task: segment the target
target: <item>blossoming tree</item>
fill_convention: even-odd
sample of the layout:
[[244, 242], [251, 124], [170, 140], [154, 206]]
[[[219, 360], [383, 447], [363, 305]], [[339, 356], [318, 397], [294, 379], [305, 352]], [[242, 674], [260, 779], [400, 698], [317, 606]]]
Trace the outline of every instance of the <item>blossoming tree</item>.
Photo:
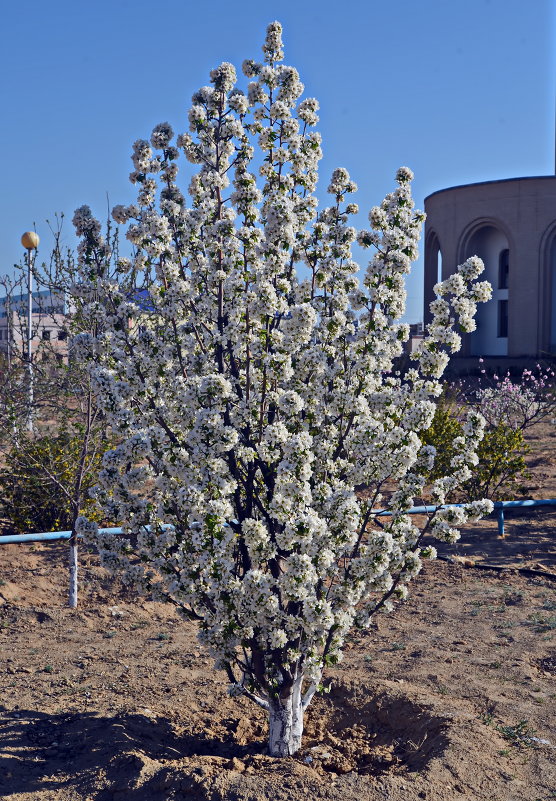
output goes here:
[[[478, 389], [470, 389], [462, 382], [461, 388], [465, 398], [475, 405], [485, 419], [488, 425], [493, 427], [504, 425], [513, 431], [524, 431], [546, 418], [553, 419], [556, 408], [555, 375], [554, 369], [537, 364], [535, 370], [525, 368], [517, 379], [512, 379], [508, 370], [502, 378], [494, 374], [490, 380], [483, 365], [481, 367], [481, 375]], [[483, 359], [479, 359], [479, 364], [483, 364]]]
[[[268, 26], [263, 64], [246, 60], [242, 69], [250, 80], [246, 93], [237, 88], [235, 67], [225, 62], [211, 72], [211, 84], [194, 93], [188, 131], [174, 139], [169, 123], [156, 126], [149, 141], [135, 141], [131, 179], [139, 188], [137, 205], [113, 209], [134, 247], [133, 259], [117, 261], [114, 275], [106, 270], [107, 246], [88, 207], [79, 208], [73, 221], [81, 238], [79, 301], [94, 322], [95, 336], [83, 335], [75, 347], [89, 361], [99, 402], [120, 444], [106, 455], [95, 496], [109, 518], [122, 523], [126, 537], [106, 535], [81, 518], [81, 531], [97, 542], [104, 564], [140, 590], [175, 603], [182, 614], [199, 622], [200, 636], [230, 680], [232, 693], [244, 694], [269, 711], [269, 753], [285, 757], [300, 748], [304, 711], [319, 687], [324, 668], [340, 660], [345, 637], [352, 626], [366, 627], [375, 613], [388, 610], [435, 548], [422, 544], [425, 530], [446, 541], [457, 539], [456, 526], [489, 511], [488, 501], [439, 511], [419, 530], [406, 513], [421, 493], [435, 450], [421, 445], [419, 432], [430, 425], [448, 352], [459, 349], [457, 328], [472, 330], [476, 302], [489, 299], [489, 285], [475, 282], [483, 267], [479, 259], [471, 258], [437, 288], [433, 322], [411, 369], [403, 378], [391, 370], [409, 332], [399, 321], [404, 311], [404, 278], [416, 256], [422, 213], [414, 211], [408, 168], [398, 170], [396, 190], [370, 212], [370, 229], [357, 232], [348, 219], [359, 209], [346, 199], [357, 190], [345, 169], [335, 170], [328, 188], [332, 204], [318, 212], [315, 192], [322, 140], [316, 130], [318, 103], [312, 97], [298, 102], [304, 88], [295, 69], [282, 64], [281, 25]], [[435, 481], [429, 492], [437, 503], [469, 474], [482, 428], [481, 416], [471, 411], [452, 463], [452, 474]], [[189, 207], [177, 183], [179, 152], [198, 167], [189, 184]], [[360, 283], [350, 249], [355, 239], [373, 253]], [[378, 507], [391, 513], [379, 525]]]

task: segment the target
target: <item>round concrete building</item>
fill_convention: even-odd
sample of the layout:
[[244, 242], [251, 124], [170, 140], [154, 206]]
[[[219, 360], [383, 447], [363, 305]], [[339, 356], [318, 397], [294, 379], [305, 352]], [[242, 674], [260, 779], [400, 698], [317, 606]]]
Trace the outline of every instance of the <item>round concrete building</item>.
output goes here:
[[489, 281], [493, 288], [493, 297], [488, 303], [479, 305], [476, 331], [465, 336], [460, 357], [491, 357], [517, 359], [524, 357], [542, 358], [556, 355], [556, 176], [542, 176], [484, 182], [449, 188], [435, 192], [425, 199], [426, 222], [425, 229], [425, 323], [430, 321], [429, 303], [434, 299], [433, 287], [440, 280], [449, 276], [462, 261], [473, 255], [481, 256], [485, 264], [485, 272], [481, 278]]

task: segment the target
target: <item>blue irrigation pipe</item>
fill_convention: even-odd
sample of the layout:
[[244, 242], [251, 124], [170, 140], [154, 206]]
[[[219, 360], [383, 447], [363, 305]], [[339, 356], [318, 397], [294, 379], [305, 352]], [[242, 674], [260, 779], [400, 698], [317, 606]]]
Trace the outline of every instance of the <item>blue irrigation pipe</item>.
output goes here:
[[[537, 500], [531, 499], [526, 500], [502, 501], [494, 502], [494, 509], [493, 514], [496, 514], [497, 518], [498, 532], [500, 536], [504, 536], [504, 512], [506, 509], [527, 508], [532, 508], [556, 506], [556, 499], [541, 499]], [[406, 512], [409, 514], [431, 514], [440, 508], [449, 508], [465, 506], [467, 504], [449, 504], [442, 506], [419, 506], [413, 507]], [[376, 516], [391, 516], [392, 512], [385, 510], [380, 510], [376, 512]]]
[[[57, 531], [55, 532], [33, 533], [17, 535], [6, 535], [0, 536], [0, 544], [11, 544], [25, 542], [34, 542], [60, 540], [69, 540], [72, 535], [72, 531]], [[114, 534], [123, 534], [122, 527], [99, 528], [99, 533]], [[165, 524], [161, 528], [169, 528], [171, 524]]]
[[[24, 542], [53, 541], [54, 540], [69, 540], [72, 535], [72, 531], [51, 531], [53, 532], [36, 533], [32, 533], [17, 535], [6, 535], [0, 536], [0, 544], [10, 544]], [[122, 534], [122, 530], [119, 526], [118, 528], [106, 528], [99, 530], [105, 533], [118, 534]]]
[[[494, 502], [494, 512], [497, 517], [499, 535], [504, 535], [504, 513], [505, 509], [530, 508], [556, 506], [556, 499], [542, 499], [538, 500], [528, 499], [529, 500], [500, 501]], [[25, 542], [35, 542], [71, 539], [72, 531], [59, 531], [57, 532], [34, 533], [18, 535], [6, 535], [0, 536], [0, 544], [11, 544]], [[448, 504], [437, 506], [433, 505], [415, 506], [408, 510], [407, 514], [432, 514], [438, 509], [446, 508], [461, 507], [467, 504]], [[117, 534], [122, 534], [122, 527], [100, 528], [100, 533]], [[392, 512], [385, 510], [374, 510], [377, 517], [384, 516], [391, 516]], [[170, 527], [169, 523], [162, 528]]]
[[556, 506], [556, 499], [542, 499], [540, 500], [508, 501], [502, 502], [495, 502], [494, 506], [497, 516], [498, 532], [500, 536], [504, 536], [504, 509], [528, 508]]

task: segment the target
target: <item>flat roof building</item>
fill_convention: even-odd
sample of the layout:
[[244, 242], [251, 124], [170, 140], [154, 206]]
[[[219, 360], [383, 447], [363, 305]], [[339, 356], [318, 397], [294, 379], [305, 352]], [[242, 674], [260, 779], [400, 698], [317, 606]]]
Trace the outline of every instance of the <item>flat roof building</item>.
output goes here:
[[[33, 331], [32, 354], [41, 350], [40, 358], [47, 358], [49, 354], [54, 354], [60, 359], [68, 356], [68, 334], [65, 326], [67, 321], [67, 303], [65, 295], [47, 290], [39, 290], [32, 293], [32, 327]], [[28, 296], [26, 292], [0, 298], [0, 353], [4, 353], [9, 359], [17, 355], [26, 359], [27, 343], [27, 328]]]

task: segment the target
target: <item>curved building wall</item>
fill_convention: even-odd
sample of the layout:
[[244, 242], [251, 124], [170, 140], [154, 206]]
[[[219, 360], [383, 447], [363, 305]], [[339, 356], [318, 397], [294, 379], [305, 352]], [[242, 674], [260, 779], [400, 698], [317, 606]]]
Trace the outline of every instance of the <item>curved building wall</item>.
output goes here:
[[434, 193], [425, 199], [426, 222], [425, 229], [425, 322], [430, 320], [429, 304], [434, 298], [433, 286], [438, 279], [439, 250], [441, 255], [442, 278], [449, 276], [464, 259], [476, 254], [485, 261], [486, 272], [484, 276], [493, 285], [493, 299], [479, 309], [477, 331], [465, 337], [462, 356], [541, 356], [556, 352], [556, 176], [548, 176], [487, 182], [450, 188]]
[[550, 321], [550, 331], [548, 347], [551, 354], [556, 354], [556, 234], [552, 239], [549, 250], [549, 278], [551, 285], [549, 290], [550, 306], [548, 314]]

